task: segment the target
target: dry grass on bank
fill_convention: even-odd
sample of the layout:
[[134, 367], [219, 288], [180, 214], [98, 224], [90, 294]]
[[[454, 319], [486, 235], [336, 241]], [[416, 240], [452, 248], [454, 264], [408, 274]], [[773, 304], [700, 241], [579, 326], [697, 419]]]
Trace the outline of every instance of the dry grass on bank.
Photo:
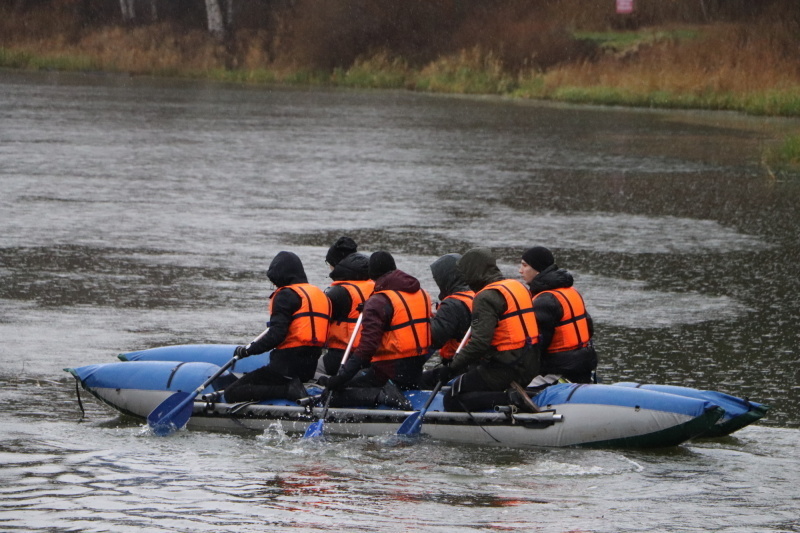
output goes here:
[[[410, 33], [419, 14], [387, 0], [359, 0], [364, 5], [394, 6], [396, 11], [390, 19], [377, 7], [349, 18], [348, 6], [357, 0], [327, 3], [326, 16], [298, 20], [298, 13], [287, 12], [275, 17], [270, 30], [250, 27], [239, 30], [227, 47], [215, 42], [204, 30], [167, 23], [127, 27], [112, 25], [81, 27], [66, 13], [28, 13], [11, 18], [8, 6], [0, 6], [0, 67], [119, 71], [135, 74], [202, 77], [249, 82], [274, 82], [325, 83], [358, 87], [390, 87], [442, 92], [500, 94], [591, 103], [742, 110], [757, 113], [800, 115], [800, 36], [797, 20], [781, 20], [779, 12], [761, 22], [700, 24], [589, 34], [568, 30], [556, 13], [526, 10], [527, 2], [505, 2], [477, 11], [456, 25], [447, 16], [455, 4], [415, 2], [430, 22]], [[342, 22], [331, 29], [330, 19]]]
[[657, 91], [699, 94], [711, 92], [744, 94], [761, 91], [797, 89], [800, 85], [800, 65], [789, 51], [790, 45], [786, 42], [776, 42], [775, 28], [744, 27], [740, 25], [722, 25], [703, 29], [701, 37], [683, 42], [667, 41], [643, 46], [620, 57], [609, 54], [595, 62], [585, 62], [561, 66], [547, 73], [546, 82], [548, 86], [598, 86], [622, 88], [638, 93]]

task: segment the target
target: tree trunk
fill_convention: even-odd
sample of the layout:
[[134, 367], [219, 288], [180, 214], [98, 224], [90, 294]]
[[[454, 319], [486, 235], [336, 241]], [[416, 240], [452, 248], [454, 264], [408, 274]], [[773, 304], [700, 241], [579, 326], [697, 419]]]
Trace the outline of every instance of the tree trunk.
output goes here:
[[132, 24], [135, 20], [135, 0], [120, 0], [121, 11], [123, 23], [128, 24]]
[[158, 19], [157, 0], [150, 0], [150, 14], [151, 22], [155, 23], [159, 20]]
[[225, 4], [226, 13], [225, 20], [225, 24], [229, 31], [233, 29], [234, 15], [234, 0], [223, 0]]
[[222, 9], [221, 9], [219, 0], [206, 0], [206, 4], [208, 23], [208, 30], [218, 41], [223, 41], [225, 37], [225, 26]]

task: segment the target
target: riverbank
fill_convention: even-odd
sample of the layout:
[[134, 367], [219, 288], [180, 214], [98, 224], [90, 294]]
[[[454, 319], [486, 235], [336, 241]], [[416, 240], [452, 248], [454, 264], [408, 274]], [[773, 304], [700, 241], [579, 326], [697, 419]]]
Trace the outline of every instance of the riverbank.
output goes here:
[[[351, 61], [322, 60], [319, 51], [301, 50], [296, 43], [275, 44], [276, 36], [265, 29], [240, 29], [224, 45], [201, 29], [180, 29], [166, 22], [133, 26], [71, 27], [54, 28], [52, 22], [34, 13], [12, 25], [9, 11], [0, 38], [0, 67], [31, 70], [94, 71], [201, 79], [253, 84], [317, 85], [360, 88], [393, 89], [462, 94], [482, 94], [583, 104], [735, 111], [753, 115], [800, 117], [800, 68], [795, 61], [798, 44], [793, 25], [769, 19], [756, 22], [650, 26], [628, 31], [566, 31], [558, 23], [544, 28], [538, 42], [530, 44], [532, 58], [509, 60], [510, 52], [488, 49], [486, 44], [444, 51], [413, 60], [385, 50], [354, 56]], [[764, 155], [773, 165], [800, 161], [800, 141], [791, 137], [783, 146]]]
[[477, 47], [439, 58], [419, 67], [411, 66], [405, 59], [381, 53], [355, 60], [351, 66], [327, 71], [295, 65], [276, 64], [259, 53], [252, 36], [241, 36], [243, 58], [230, 67], [225, 49], [200, 31], [176, 36], [161, 26], [134, 28], [113, 27], [95, 31], [73, 43], [57, 38], [5, 43], [0, 49], [0, 67], [15, 69], [124, 72], [133, 75], [145, 75], [196, 78], [247, 83], [284, 83], [366, 88], [385, 88], [465, 94], [487, 94], [585, 104], [737, 111], [753, 115], [800, 116], [800, 78], [790, 56], [770, 55], [768, 47], [748, 39], [737, 48], [735, 36], [743, 29], [736, 27], [650, 29], [633, 32], [576, 33], [576, 37], [596, 45], [600, 56], [594, 60], [563, 63], [544, 71], [532, 68], [509, 72], [498, 57]]

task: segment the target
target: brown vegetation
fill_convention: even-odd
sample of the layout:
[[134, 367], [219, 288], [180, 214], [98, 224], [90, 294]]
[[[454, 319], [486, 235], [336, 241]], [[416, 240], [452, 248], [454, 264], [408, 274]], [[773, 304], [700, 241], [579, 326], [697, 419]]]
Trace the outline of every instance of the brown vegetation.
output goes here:
[[[220, 43], [207, 32], [204, 0], [146, 0], [153, 10], [138, 10], [138, 18], [123, 24], [118, 2], [111, 0], [0, 0], [0, 49], [48, 57], [82, 57], [92, 68], [152, 74], [201, 75], [224, 70], [243, 71], [242, 79], [254, 78], [252, 72], [316, 72], [340, 81], [369, 68], [387, 69], [390, 76], [400, 79], [409, 69], [422, 74], [422, 80], [396, 81], [408, 87], [444, 90], [442, 83], [456, 83], [465, 71], [482, 71], [487, 83], [472, 84], [466, 91], [512, 92], [550, 98], [557, 88], [612, 88], [637, 96], [657, 92], [698, 97], [711, 93], [737, 93], [800, 92], [800, 2], [789, 0], [637, 0], [634, 15], [617, 15], [611, 0], [238, 0], [228, 37]], [[642, 33], [649, 30], [654, 37], [611, 47], [586, 32]], [[690, 29], [692, 38], [678, 38], [675, 31], [658, 34], [655, 29]], [[526, 81], [536, 78], [536, 91], [523, 88]]]

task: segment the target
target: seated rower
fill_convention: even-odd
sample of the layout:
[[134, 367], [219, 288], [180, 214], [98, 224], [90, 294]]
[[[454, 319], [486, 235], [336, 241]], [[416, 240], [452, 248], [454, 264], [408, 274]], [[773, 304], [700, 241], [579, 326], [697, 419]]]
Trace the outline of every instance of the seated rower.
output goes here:
[[[333, 375], [338, 372], [343, 356], [356, 324], [363, 305], [372, 294], [375, 284], [373, 280], [369, 279], [368, 264], [368, 259], [365, 255], [358, 253], [352, 253], [339, 261], [331, 268], [330, 277], [335, 281], [324, 291], [332, 303], [332, 314], [328, 334], [327, 349], [321, 359], [322, 369], [318, 363], [317, 373], [327, 375]], [[360, 334], [357, 334], [353, 346], [357, 348], [360, 338]]]
[[[471, 315], [474, 293], [463, 280], [457, 269], [456, 263], [462, 256], [454, 253], [442, 256], [431, 264], [430, 268], [434, 279], [440, 291], [439, 296], [440, 301], [435, 314], [431, 320], [431, 331], [432, 341], [431, 352], [438, 349], [440, 364], [433, 368], [433, 372], [424, 372], [420, 384], [421, 389], [433, 389], [438, 381], [437, 372], [440, 367], [449, 365], [459, 344], [464, 337], [471, 323]], [[430, 360], [428, 364], [434, 363]]]
[[416, 278], [396, 268], [394, 259], [388, 252], [379, 251], [372, 254], [369, 260], [369, 277], [375, 281], [375, 289], [364, 305], [360, 343], [336, 375], [319, 378], [319, 383], [333, 391], [331, 406], [373, 406], [382, 404], [401, 409], [412, 409], [411, 405], [399, 389], [417, 389], [423, 365], [431, 344], [430, 321], [432, 300]]
[[531, 299], [527, 287], [518, 280], [506, 279], [497, 267], [495, 258], [488, 248], [476, 248], [466, 252], [457, 263], [458, 270], [465, 281], [476, 294], [473, 301], [472, 332], [469, 341], [460, 352], [455, 355], [450, 365], [440, 369], [438, 379], [445, 381], [458, 376], [444, 397], [444, 408], [450, 411], [475, 411], [492, 409], [497, 406], [513, 404], [522, 409], [530, 409], [526, 401], [517, 394], [513, 387], [514, 382], [522, 386], [528, 384], [539, 372], [538, 332]]
[[[270, 281], [278, 288], [270, 297], [270, 307], [268, 329], [246, 346], [238, 346], [234, 353], [241, 358], [263, 353], [271, 350], [269, 364], [246, 374], [224, 389], [224, 401], [231, 403], [282, 398], [295, 401], [308, 395], [303, 385], [313, 377], [326, 338], [331, 310], [330, 302], [322, 290], [309, 284], [300, 258], [294, 253], [283, 251], [277, 254], [270, 265], [267, 274]], [[202, 396], [207, 401], [221, 401], [223, 390]]]
[[574, 383], [591, 383], [597, 366], [598, 357], [593, 344], [593, 322], [581, 295], [573, 286], [573, 277], [571, 273], [558, 267], [550, 250], [541, 246], [535, 246], [525, 251], [521, 258], [519, 272], [524, 281], [529, 285], [532, 296], [533, 306], [539, 332], [539, 343], [541, 354], [541, 371], [543, 375], [552, 374]]

